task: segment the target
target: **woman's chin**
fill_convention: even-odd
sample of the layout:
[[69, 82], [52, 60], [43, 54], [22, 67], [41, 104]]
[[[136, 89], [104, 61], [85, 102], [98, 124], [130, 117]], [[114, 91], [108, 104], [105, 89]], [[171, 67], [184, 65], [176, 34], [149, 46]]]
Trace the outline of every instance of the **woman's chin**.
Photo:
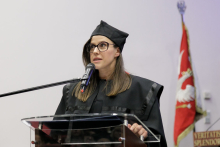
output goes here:
[[95, 66], [95, 69], [98, 70], [101, 68]]
[[98, 70], [101, 68], [96, 64], [92, 63], [95, 65], [95, 69]]

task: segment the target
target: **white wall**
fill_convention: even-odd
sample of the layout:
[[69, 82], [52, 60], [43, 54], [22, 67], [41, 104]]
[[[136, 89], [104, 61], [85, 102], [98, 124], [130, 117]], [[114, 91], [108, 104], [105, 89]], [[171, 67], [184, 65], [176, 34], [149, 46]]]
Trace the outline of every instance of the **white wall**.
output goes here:
[[[175, 110], [175, 95], [177, 79], [177, 68], [181, 37], [182, 33], [181, 22], [181, 18], [176, 6], [177, 0], [163, 1], [129, 0], [95, 0], [91, 1], [87, 0], [37, 0], [33, 1], [27, 0], [9, 0], [0, 2], [0, 94], [12, 91], [44, 84], [81, 77], [84, 72], [84, 68], [82, 64], [81, 55], [83, 45], [98, 24], [102, 20], [130, 34], [124, 48], [123, 55], [125, 62], [125, 66], [128, 72], [153, 80], [165, 86], [161, 99], [161, 110], [167, 142], [169, 147], [173, 147], [173, 129]], [[219, 97], [220, 65], [219, 51], [220, 47], [220, 33], [219, 6], [220, 2], [217, 0], [208, 1], [194, 0], [195, 1], [185, 0], [187, 7], [185, 17], [185, 21], [189, 31], [191, 54], [198, 78], [201, 92], [208, 90], [212, 95], [211, 101], [205, 101], [206, 108], [211, 110], [211, 123], [218, 119], [220, 109], [218, 106], [220, 103]], [[20, 120], [24, 118], [35, 116], [42, 116], [54, 114], [62, 94], [62, 86], [59, 86], [51, 88], [27, 93], [1, 98], [0, 99], [0, 114], [1, 118], [0, 127], [0, 147], [15, 146], [29, 146], [29, 129]], [[193, 146], [192, 132], [180, 143], [180, 147], [189, 146]], [[204, 118], [196, 124], [196, 131], [205, 131], [210, 125], [204, 124]], [[220, 124], [219, 122], [210, 129], [215, 130], [220, 129]]]

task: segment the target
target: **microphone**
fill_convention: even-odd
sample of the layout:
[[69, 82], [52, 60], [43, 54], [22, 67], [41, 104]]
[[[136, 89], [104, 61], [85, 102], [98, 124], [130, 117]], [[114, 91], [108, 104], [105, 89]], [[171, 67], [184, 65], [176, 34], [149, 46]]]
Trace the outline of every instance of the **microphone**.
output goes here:
[[81, 87], [80, 85], [81, 89], [81, 91], [83, 94], [86, 89], [89, 83], [89, 81], [93, 72], [95, 69], [95, 65], [92, 63], [90, 63], [86, 66], [85, 73], [82, 77], [81, 80]]

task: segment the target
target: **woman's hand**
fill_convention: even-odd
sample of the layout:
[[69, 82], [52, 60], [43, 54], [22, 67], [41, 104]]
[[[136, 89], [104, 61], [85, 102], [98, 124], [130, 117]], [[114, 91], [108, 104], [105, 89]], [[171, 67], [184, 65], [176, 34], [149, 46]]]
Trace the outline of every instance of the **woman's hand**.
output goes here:
[[145, 138], [144, 139], [147, 137], [148, 133], [142, 126], [143, 125], [139, 125], [136, 123], [132, 124], [134, 125], [128, 124], [128, 128], [137, 136], [140, 137], [141, 135]]

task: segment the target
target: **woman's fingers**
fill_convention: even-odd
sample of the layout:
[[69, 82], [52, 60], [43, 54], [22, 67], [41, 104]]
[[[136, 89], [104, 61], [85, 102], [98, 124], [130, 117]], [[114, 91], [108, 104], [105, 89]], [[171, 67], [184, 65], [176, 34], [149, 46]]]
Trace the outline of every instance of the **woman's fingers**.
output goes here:
[[130, 129], [131, 127], [131, 125], [129, 123], [127, 127]]
[[143, 129], [144, 128], [140, 125], [136, 125], [133, 132], [137, 135], [139, 136], [140, 136], [139, 133], [141, 132], [139, 131]]
[[147, 136], [147, 131], [141, 126], [143, 125], [137, 125], [139, 124], [135, 123], [132, 125], [128, 124], [128, 128], [136, 135], [138, 136], [138, 137], [142, 135], [145, 139]]
[[138, 135], [138, 133], [137, 133], [139, 130], [140, 129], [138, 124], [136, 123], [134, 123], [130, 128], [131, 131], [136, 135]]
[[145, 139], [147, 137], [148, 133], [143, 127], [139, 132], [140, 133], [138, 133], [140, 137], [142, 135]]
[[145, 130], [146, 131], [142, 134], [144, 138], [147, 138], [148, 134], [149, 133]]

